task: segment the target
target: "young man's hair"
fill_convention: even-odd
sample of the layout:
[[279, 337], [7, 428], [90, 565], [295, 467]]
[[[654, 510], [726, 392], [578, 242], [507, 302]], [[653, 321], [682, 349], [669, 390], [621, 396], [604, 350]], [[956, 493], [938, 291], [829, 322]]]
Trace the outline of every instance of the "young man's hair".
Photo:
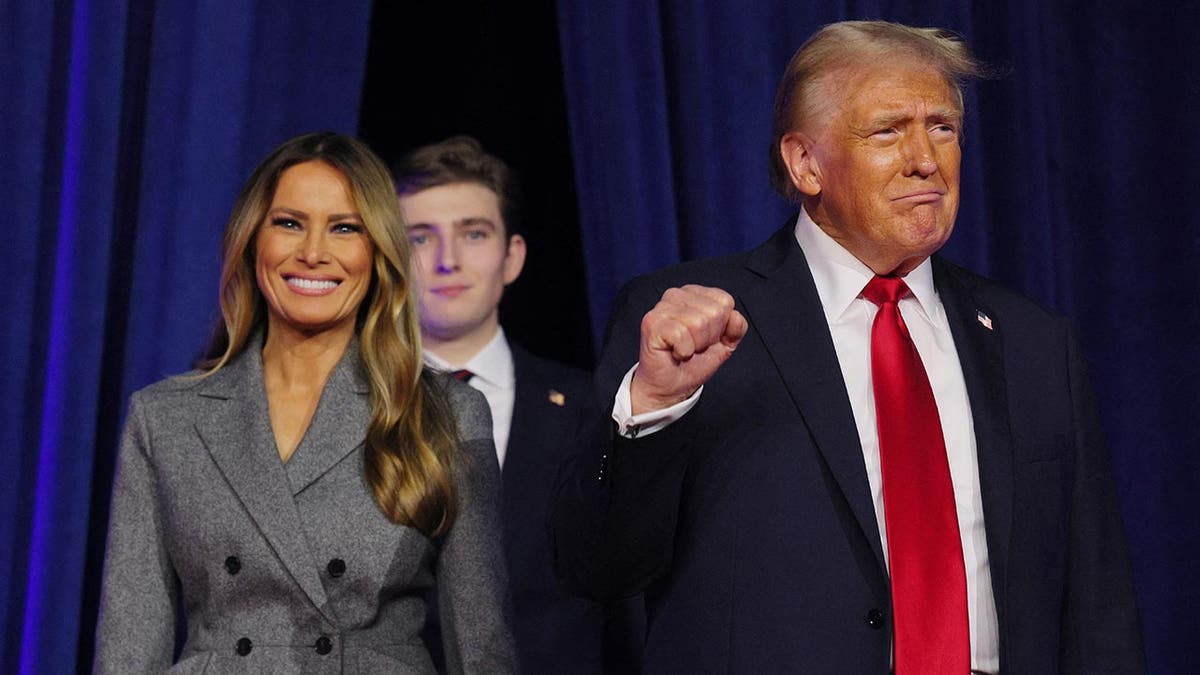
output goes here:
[[499, 158], [487, 153], [476, 139], [460, 134], [437, 143], [420, 147], [403, 156], [392, 168], [397, 194], [402, 197], [434, 187], [456, 183], [477, 183], [497, 194], [505, 235], [509, 238], [520, 232], [519, 188], [512, 170]]

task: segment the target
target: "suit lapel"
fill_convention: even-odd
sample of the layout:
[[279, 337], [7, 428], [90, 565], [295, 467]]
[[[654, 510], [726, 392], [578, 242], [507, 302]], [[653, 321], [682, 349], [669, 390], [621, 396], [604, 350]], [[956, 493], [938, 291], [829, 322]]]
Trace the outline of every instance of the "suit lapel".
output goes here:
[[348, 346], [345, 354], [330, 376], [324, 388], [317, 408], [301, 442], [285, 466], [293, 494], [298, 494], [319, 478], [363, 443], [370, 414], [369, 385], [363, 373], [357, 341], [352, 341]]
[[301, 520], [284, 466], [280, 459], [271, 428], [262, 376], [261, 357], [257, 341], [252, 341], [251, 346], [232, 362], [205, 380], [199, 391], [202, 412], [196, 421], [196, 430], [224, 478], [277, 556], [299, 587], [309, 596], [315, 607], [333, 621], [335, 617], [325, 612], [327, 598], [318, 574], [318, 566], [307, 544]]
[[1008, 559], [1012, 522], [1013, 464], [1003, 352], [1003, 322], [981, 300], [962, 273], [938, 258], [934, 258], [934, 279], [946, 312], [960, 362], [970, 403], [975, 436], [990, 567], [1001, 633], [1004, 634]]
[[875, 557], [881, 576], [885, 568], [880, 538], [860, 443], [834, 346], [811, 273], [790, 227], [785, 227], [763, 246], [752, 253], [747, 263], [749, 270], [762, 278], [761, 283], [748, 285], [740, 300], [752, 325], [761, 337], [792, 398]]
[[513, 412], [502, 474], [504, 490], [511, 494], [527, 485], [529, 472], [534, 469], [539, 458], [529, 457], [537, 442], [531, 432], [539, 426], [539, 408], [545, 399], [545, 391], [539, 399], [538, 391], [545, 388], [517, 346], [510, 343], [514, 365], [515, 385]]

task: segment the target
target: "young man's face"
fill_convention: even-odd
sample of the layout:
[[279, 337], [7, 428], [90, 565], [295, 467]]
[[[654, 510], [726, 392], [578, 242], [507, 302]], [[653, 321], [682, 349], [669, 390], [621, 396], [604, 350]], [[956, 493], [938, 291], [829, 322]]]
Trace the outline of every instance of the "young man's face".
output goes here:
[[435, 349], [441, 343], [465, 341], [480, 349], [494, 336], [498, 327], [498, 306], [504, 287], [519, 276], [525, 259], [525, 242], [518, 234], [508, 238], [497, 194], [479, 183], [450, 183], [399, 197], [410, 240], [423, 337], [429, 347]]

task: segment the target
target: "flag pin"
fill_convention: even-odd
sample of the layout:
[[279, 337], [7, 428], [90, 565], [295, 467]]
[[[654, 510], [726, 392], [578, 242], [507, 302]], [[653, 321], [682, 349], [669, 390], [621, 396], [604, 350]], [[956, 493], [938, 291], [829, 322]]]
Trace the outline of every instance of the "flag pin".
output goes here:
[[977, 321], [984, 327], [989, 330], [993, 330], [993, 322], [991, 318], [986, 314], [983, 311], [977, 310]]
[[555, 405], [561, 407], [565, 405], [565, 395], [562, 393], [554, 389], [549, 389], [548, 400]]

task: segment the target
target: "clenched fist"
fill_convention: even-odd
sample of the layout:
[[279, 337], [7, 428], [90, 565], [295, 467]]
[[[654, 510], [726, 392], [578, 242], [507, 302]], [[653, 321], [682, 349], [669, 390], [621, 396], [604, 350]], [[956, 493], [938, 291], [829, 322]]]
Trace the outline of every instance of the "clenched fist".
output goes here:
[[633, 413], [638, 414], [668, 407], [686, 399], [711, 377], [733, 352], [748, 329], [747, 320], [734, 307], [733, 297], [722, 289], [693, 285], [668, 289], [657, 304], [642, 318], [639, 363], [631, 384], [631, 404]]

